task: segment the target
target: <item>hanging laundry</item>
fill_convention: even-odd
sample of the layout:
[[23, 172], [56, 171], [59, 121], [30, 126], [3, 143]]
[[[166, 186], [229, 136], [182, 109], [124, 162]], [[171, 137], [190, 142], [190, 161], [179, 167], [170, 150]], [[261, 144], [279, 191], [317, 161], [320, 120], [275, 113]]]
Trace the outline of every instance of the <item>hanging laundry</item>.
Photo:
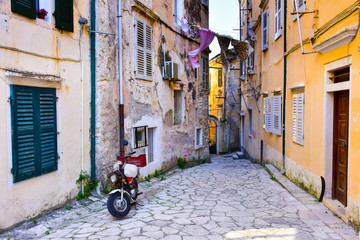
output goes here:
[[187, 19], [183, 18], [180, 20], [180, 26], [183, 32], [188, 35], [190, 30], [190, 29]]
[[221, 51], [224, 51], [226, 54], [226, 52], [228, 49], [230, 42], [232, 38], [231, 36], [222, 35], [218, 35], [218, 33], [216, 36], [218, 40], [218, 41]]
[[241, 41], [233, 39], [231, 41], [232, 46], [233, 46], [238, 57], [241, 61], [245, 61], [247, 59], [248, 55], [252, 53], [255, 50], [250, 46], [249, 42], [245, 41]]
[[232, 40], [231, 36], [222, 35], [216, 34], [221, 51], [221, 60], [224, 66], [227, 67], [228, 63], [226, 56], [226, 53], [230, 44], [231, 38]]
[[212, 31], [208, 29], [204, 29], [200, 27], [198, 27], [199, 32], [201, 40], [199, 48], [188, 53], [190, 61], [191, 64], [193, 68], [197, 68], [201, 66], [200, 65], [198, 62], [198, 54], [209, 46], [213, 40], [215, 36], [215, 33]]

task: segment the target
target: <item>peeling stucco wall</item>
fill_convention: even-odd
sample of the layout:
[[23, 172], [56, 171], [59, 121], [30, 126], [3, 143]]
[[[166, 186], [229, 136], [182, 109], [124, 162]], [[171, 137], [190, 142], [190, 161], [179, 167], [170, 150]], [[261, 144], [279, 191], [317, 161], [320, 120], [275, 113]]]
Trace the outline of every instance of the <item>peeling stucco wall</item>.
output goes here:
[[[175, 22], [173, 16], [173, 5], [167, 1], [144, 1], [122, 0], [122, 15], [123, 87], [125, 119], [124, 120], [125, 138], [129, 140], [130, 145], [134, 146], [134, 127], [145, 126], [153, 130], [153, 149], [154, 161], [140, 171], [142, 175], [146, 175], [158, 169], [175, 163], [178, 157], [184, 157], [188, 160], [208, 158], [208, 145], [207, 141], [208, 131], [208, 113], [207, 92], [200, 91], [200, 80], [195, 80], [193, 71], [187, 56], [188, 52], [199, 47], [199, 39], [195, 40], [188, 39]], [[96, 127], [96, 159], [97, 177], [102, 180], [115, 160], [115, 156], [119, 151], [118, 85], [116, 37], [107, 37], [97, 36], [98, 55], [97, 64]], [[139, 19], [152, 27], [152, 81], [136, 78], [135, 71], [135, 50], [134, 46], [135, 32], [135, 18]], [[104, 0], [98, 4], [99, 31], [110, 32], [116, 32], [116, 1]], [[200, 2], [187, 0], [184, 4], [184, 17], [190, 19], [203, 26], [208, 26], [207, 9]], [[179, 65], [179, 81], [175, 82], [163, 79], [164, 51], [166, 61], [173, 61]], [[181, 124], [174, 125], [174, 90], [183, 90], [182, 100], [183, 112]], [[202, 127], [202, 147], [195, 149], [195, 127]], [[149, 146], [135, 149], [138, 154], [149, 154]], [[142, 3], [149, 10], [143, 11], [144, 7], [137, 2]], [[160, 19], [153, 19], [156, 14]], [[166, 42], [162, 44], [162, 36]], [[190, 5], [197, 8], [190, 9]], [[199, 19], [198, 15], [204, 16]], [[128, 146], [125, 151], [129, 150]]]
[[[83, 165], [85, 171], [90, 172], [90, 81], [89, 36], [85, 27], [79, 43], [80, 27], [77, 21], [82, 13], [84, 18], [89, 19], [90, 6], [88, 1], [78, 1], [78, 10], [74, 10], [74, 32], [61, 31], [55, 28], [55, 17], [49, 14], [43, 19], [31, 19], [11, 11], [11, 1], [0, 1], [0, 97], [0, 153], [0, 231], [26, 220], [33, 219], [44, 211], [59, 207], [77, 195], [79, 187], [76, 183]], [[57, 170], [52, 172], [15, 183], [11, 170], [14, 166], [13, 157], [11, 107], [8, 101], [11, 85], [50, 88], [55, 89], [58, 99], [56, 104], [57, 144], [57, 152], [59, 156]], [[49, 13], [54, 12], [54, 6], [43, 0], [44, 7]], [[83, 82], [83, 105], [81, 105], [82, 80]], [[82, 55], [80, 60], [80, 46], [82, 50]], [[82, 149], [81, 145], [82, 139], [84, 144]], [[81, 160], [83, 152], [83, 163]], [[81, 113], [83, 109], [83, 119]]]

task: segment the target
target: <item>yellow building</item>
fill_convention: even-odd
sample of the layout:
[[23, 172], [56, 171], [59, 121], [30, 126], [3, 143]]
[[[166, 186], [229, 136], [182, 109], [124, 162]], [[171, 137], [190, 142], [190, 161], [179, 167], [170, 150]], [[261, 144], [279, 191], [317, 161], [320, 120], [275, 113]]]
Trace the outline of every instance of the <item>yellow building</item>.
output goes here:
[[[359, 49], [360, 42], [358, 33], [359, 23], [359, 1], [349, 0], [339, 1], [331, 0], [327, 1], [253, 0], [252, 4], [253, 8], [244, 12], [245, 19], [243, 23], [244, 29], [250, 24], [255, 32], [255, 59], [254, 63], [255, 77], [260, 79], [262, 97], [257, 101], [261, 108], [261, 113], [253, 116], [260, 120], [253, 127], [260, 135], [264, 145], [256, 143], [254, 147], [247, 148], [252, 142], [245, 143], [245, 147], [250, 154], [273, 164], [283, 171], [288, 177], [317, 197], [324, 191], [324, 204], [346, 221], [359, 225], [360, 219], [360, 177], [357, 172], [360, 166], [359, 136], [360, 126], [360, 99], [356, 89], [360, 89], [359, 64], [360, 60]], [[243, 1], [243, 8], [247, 8], [248, 1]]]
[[[76, 196], [79, 190], [75, 182], [82, 170], [90, 171], [90, 120], [90, 78], [89, 35], [85, 26], [77, 22], [81, 16], [89, 19], [90, 7], [88, 1], [77, 1], [77, 7], [70, 1], [66, 4], [62, 1], [1, 1], [0, 6], [0, 122], [0, 207], [0, 231], [25, 220], [32, 219], [45, 210], [58, 207]], [[49, 13], [44, 17], [35, 11], [42, 9]], [[51, 13], [56, 12], [56, 17]]]
[[209, 63], [210, 73], [209, 113], [210, 116], [209, 135], [210, 153], [221, 153], [237, 151], [241, 149], [240, 142], [240, 131], [239, 129], [241, 116], [240, 111], [241, 102], [240, 99], [240, 85], [239, 68], [240, 62], [236, 57], [235, 49], [227, 50], [227, 55], [226, 57], [229, 64], [229, 68], [224, 68], [222, 62], [220, 54], [217, 55], [211, 59]]

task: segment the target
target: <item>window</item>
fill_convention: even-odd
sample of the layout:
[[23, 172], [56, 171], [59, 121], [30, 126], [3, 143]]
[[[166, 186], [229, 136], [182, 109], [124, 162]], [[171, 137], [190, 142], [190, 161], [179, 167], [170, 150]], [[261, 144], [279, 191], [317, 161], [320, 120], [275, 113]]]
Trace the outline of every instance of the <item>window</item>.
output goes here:
[[201, 57], [201, 89], [204, 90], [209, 90], [209, 66], [208, 57], [202, 54]]
[[[250, 55], [249, 53], [248, 60], [248, 70], [252, 70], [254, 69], [254, 61], [255, 51], [251, 51], [253, 52]], [[250, 45], [254, 48], [254, 42], [252, 41], [250, 41]], [[250, 72], [248, 71], [249, 75], [251, 73], [253, 73], [253, 71]]]
[[300, 93], [298, 94], [293, 94], [293, 99], [292, 103], [293, 105], [293, 109], [292, 116], [293, 114], [292, 121], [292, 141], [301, 145], [304, 145], [304, 93]]
[[282, 118], [281, 112], [282, 114], [282, 99], [281, 95], [276, 95], [278, 96], [268, 97], [264, 98], [264, 116], [265, 128], [265, 132], [270, 132], [276, 135], [281, 135], [282, 129], [282, 121], [281, 116]]
[[179, 124], [183, 121], [184, 113], [184, 95], [183, 91], [179, 90], [174, 90], [174, 125], [178, 125]]
[[198, 68], [196, 68], [192, 71], [194, 71], [194, 79], [197, 80], [198, 80]]
[[147, 131], [147, 126], [143, 126], [139, 127], [135, 127], [134, 129], [135, 143], [135, 148], [139, 148], [144, 147], [148, 145], [147, 140], [146, 129]]
[[252, 109], [248, 109], [249, 113], [249, 120], [248, 135], [251, 136], [252, 136], [253, 128], [253, 122]]
[[272, 101], [272, 105], [271, 107], [273, 119], [273, 126], [272, 133], [276, 135], [281, 135], [282, 127], [282, 121], [281, 117], [282, 109], [282, 96], [280, 95], [276, 95], [278, 96], [273, 96]]
[[198, 148], [202, 146], [202, 129], [200, 128], [196, 128], [195, 135], [196, 135], [195, 138], [195, 148]]
[[[306, 11], [306, 0], [293, 0], [293, 12], [298, 12], [302, 12]], [[297, 14], [293, 15], [293, 20], [294, 22], [297, 18], [297, 15], [295, 15]], [[297, 7], [297, 11], [296, 11], [296, 7]]]
[[73, 32], [73, 0], [55, 0], [55, 24], [56, 28], [60, 28], [59, 29], [68, 31]]
[[136, 19], [135, 36], [135, 58], [136, 58], [135, 62], [136, 66], [135, 68], [136, 78], [148, 80], [152, 80], [152, 27], [148, 25], [144, 22]]
[[222, 69], [218, 69], [218, 87], [222, 87]]
[[176, 22], [179, 26], [181, 24], [181, 20], [183, 17], [183, 0], [174, 0], [174, 18], [175, 24]]
[[271, 105], [271, 101], [272, 97], [265, 97], [264, 100], [264, 118], [265, 132], [272, 132], [272, 116]]
[[275, 0], [275, 32], [275, 40], [279, 38], [281, 36], [282, 32], [282, 0]]
[[11, 85], [11, 109], [12, 131], [13, 159], [13, 163], [12, 172], [14, 176], [14, 182], [18, 182], [58, 170], [57, 169], [58, 156], [57, 149], [57, 134], [56, 111], [56, 90], [52, 88], [43, 88]]
[[12, 12], [14, 12], [30, 18], [35, 19], [36, 19], [36, 7], [37, 1], [35, 0], [11, 0], [11, 8]]
[[269, 39], [268, 34], [269, 36], [268, 29], [268, 24], [269, 12], [269, 8], [262, 13], [262, 46], [262, 50], [264, 51], [268, 49], [268, 43]]

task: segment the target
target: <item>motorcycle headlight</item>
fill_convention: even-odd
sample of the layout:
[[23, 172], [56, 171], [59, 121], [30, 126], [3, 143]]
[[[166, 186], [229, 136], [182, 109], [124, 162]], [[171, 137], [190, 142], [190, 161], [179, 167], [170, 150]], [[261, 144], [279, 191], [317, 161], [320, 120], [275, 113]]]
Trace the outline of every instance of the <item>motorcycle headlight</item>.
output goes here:
[[110, 181], [114, 183], [115, 181], [116, 183], [117, 178], [116, 175], [113, 175], [109, 178], [112, 180]]

